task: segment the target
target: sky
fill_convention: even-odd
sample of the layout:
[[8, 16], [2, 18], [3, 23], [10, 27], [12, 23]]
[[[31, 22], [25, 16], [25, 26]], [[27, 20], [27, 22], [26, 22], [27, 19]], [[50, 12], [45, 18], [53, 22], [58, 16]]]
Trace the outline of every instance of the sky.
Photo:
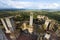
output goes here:
[[0, 0], [0, 9], [12, 8], [23, 9], [21, 8], [26, 9], [60, 9], [60, 0]]

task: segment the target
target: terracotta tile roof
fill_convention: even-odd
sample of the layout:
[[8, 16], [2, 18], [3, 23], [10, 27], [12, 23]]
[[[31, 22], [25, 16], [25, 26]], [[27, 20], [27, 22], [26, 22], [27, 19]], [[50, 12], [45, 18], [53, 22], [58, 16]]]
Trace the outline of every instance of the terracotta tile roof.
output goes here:
[[12, 39], [8, 36], [11, 34], [7, 34], [5, 33], [6, 36], [8, 40], [10, 40]]
[[24, 34], [22, 33], [17, 40], [37, 40], [37, 37], [35, 36], [30, 35], [26, 34]]

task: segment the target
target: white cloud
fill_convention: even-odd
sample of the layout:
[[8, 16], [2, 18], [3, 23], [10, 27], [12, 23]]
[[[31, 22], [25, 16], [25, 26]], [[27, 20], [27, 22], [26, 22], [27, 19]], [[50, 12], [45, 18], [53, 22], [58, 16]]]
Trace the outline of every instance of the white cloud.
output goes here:
[[13, 6], [17, 8], [26, 8], [31, 7], [32, 4], [29, 2], [13, 2], [12, 5]]
[[44, 9], [55, 9], [59, 7], [60, 7], [60, 4], [56, 3], [44, 3], [34, 2], [30, 2], [18, 1], [6, 0], [0, 0], [0, 2], [4, 2], [3, 3], [7, 5], [5, 6], [10, 6], [16, 8], [31, 8]]
[[[0, 2], [4, 3], [5, 4], [7, 5], [5, 6], [10, 6], [16, 8], [26, 8], [31, 6], [32, 5], [31, 2], [21, 2], [19, 1], [18, 3], [18, 1], [6, 0], [0, 0]], [[1, 3], [1, 5], [2, 5], [2, 4]]]
[[60, 5], [57, 3], [43, 3], [45, 4], [41, 3], [38, 5], [38, 8], [47, 9], [57, 9]]

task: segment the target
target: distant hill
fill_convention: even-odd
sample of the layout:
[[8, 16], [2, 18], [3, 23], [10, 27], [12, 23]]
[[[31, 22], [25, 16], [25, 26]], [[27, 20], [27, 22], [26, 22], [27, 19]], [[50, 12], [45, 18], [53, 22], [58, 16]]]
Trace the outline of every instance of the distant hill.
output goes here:
[[22, 10], [26, 10], [24, 9], [19, 9], [12, 8], [8, 9], [0, 9], [0, 11], [13, 11]]
[[0, 11], [13, 11], [22, 10], [26, 10], [29, 11], [27, 10], [32, 11], [47, 11], [51, 12], [56, 11], [60, 11], [60, 9], [22, 9], [12, 8], [9, 8], [5, 9], [0, 9]]

